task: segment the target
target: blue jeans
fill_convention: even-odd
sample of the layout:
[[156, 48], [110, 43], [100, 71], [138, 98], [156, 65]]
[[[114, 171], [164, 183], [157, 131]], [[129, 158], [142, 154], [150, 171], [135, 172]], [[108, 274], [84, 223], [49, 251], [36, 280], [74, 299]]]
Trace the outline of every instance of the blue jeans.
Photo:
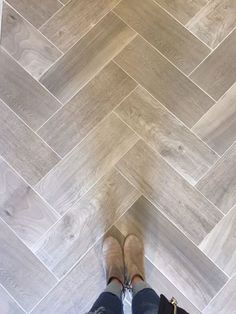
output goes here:
[[[160, 298], [153, 289], [151, 289], [145, 282], [137, 287], [134, 287], [133, 291], [132, 310], [132, 314], [156, 314], [158, 313]], [[99, 297], [94, 304], [92, 308], [89, 313], [104, 314], [123, 314], [123, 307], [122, 298], [121, 294], [114, 289], [114, 287], [109, 288], [109, 286]]]

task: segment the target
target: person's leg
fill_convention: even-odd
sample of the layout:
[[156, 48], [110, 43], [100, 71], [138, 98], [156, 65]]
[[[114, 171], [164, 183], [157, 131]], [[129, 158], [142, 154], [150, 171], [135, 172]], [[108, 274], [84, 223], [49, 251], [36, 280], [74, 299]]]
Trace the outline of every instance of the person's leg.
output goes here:
[[124, 245], [124, 256], [125, 264], [127, 275], [128, 284], [132, 289], [133, 300], [132, 301], [132, 314], [157, 314], [159, 307], [159, 297], [153, 289], [145, 282], [144, 265], [144, 247], [142, 241], [133, 235], [129, 235], [126, 239]]
[[103, 293], [99, 297], [95, 302], [92, 307], [89, 313], [104, 314], [123, 314], [123, 304], [122, 300], [124, 287], [124, 266], [123, 255], [122, 250], [117, 240], [111, 237], [105, 239], [103, 246], [103, 256], [104, 266], [106, 274], [107, 286]]

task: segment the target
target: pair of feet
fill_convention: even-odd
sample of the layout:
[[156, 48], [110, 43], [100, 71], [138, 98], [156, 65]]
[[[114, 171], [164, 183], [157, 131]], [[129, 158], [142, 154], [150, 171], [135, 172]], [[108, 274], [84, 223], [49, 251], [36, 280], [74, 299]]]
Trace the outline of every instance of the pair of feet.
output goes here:
[[120, 283], [122, 289], [127, 285], [132, 287], [133, 285], [141, 280], [144, 280], [144, 247], [142, 241], [134, 235], [131, 234], [126, 237], [123, 248], [123, 250], [119, 243], [116, 239], [110, 236], [105, 239], [103, 245], [103, 251], [104, 265], [105, 267], [107, 284], [114, 280]]

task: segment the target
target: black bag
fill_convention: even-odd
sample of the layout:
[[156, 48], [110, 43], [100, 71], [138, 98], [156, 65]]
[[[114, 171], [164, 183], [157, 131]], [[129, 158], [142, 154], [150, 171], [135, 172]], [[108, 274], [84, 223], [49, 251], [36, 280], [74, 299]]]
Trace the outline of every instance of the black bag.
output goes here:
[[165, 296], [161, 294], [160, 297], [160, 302], [158, 314], [190, 314], [181, 308], [177, 306], [177, 302], [173, 297], [170, 302]]

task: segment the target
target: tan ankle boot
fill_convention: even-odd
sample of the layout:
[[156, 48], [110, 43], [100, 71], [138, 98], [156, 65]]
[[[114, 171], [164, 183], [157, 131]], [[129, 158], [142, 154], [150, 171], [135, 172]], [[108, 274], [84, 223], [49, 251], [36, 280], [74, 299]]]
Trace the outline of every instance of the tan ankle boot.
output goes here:
[[104, 240], [103, 245], [103, 256], [104, 266], [106, 274], [106, 280], [108, 285], [112, 279], [116, 279], [120, 281], [120, 282], [124, 287], [124, 262], [122, 249], [118, 241], [114, 238], [110, 236]]
[[145, 280], [144, 269], [144, 248], [142, 240], [137, 237], [136, 236], [131, 234], [126, 237], [124, 244], [124, 257], [126, 272], [126, 283], [130, 286], [132, 281], [135, 276], [139, 276], [142, 280]]

